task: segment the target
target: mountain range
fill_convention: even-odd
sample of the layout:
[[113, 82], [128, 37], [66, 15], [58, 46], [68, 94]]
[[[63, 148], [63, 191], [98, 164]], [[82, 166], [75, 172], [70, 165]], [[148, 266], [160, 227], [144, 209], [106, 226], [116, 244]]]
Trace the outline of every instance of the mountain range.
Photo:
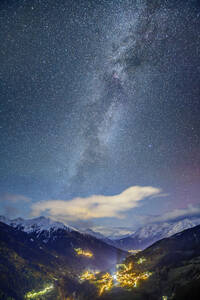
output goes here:
[[[163, 295], [167, 297], [162, 299], [183, 300], [197, 300], [191, 294], [194, 288], [194, 295], [199, 293], [200, 279], [200, 225], [193, 228], [192, 225], [199, 220], [186, 219], [172, 224], [167, 223], [150, 225], [144, 227], [128, 238], [128, 243], [121, 244], [124, 239], [116, 241], [109, 240], [103, 236], [94, 237], [95, 232], [89, 231], [84, 233], [71, 227], [44, 217], [27, 220], [20, 218], [13, 220], [1, 216], [0, 221], [0, 300], [45, 299], [54, 300], [75, 299], [84, 300], [99, 299], [96, 287], [88, 282], [80, 282], [79, 276], [83, 271], [88, 270], [103, 272], [111, 272], [123, 261], [127, 265], [131, 262], [134, 267], [134, 275], [138, 272], [149, 272], [153, 275], [145, 282], [139, 284], [137, 289], [124, 289], [115, 287], [110, 291], [101, 296], [102, 299], [120, 299], [161, 300]], [[154, 244], [133, 256], [125, 251], [116, 247], [117, 242], [125, 249], [132, 245], [130, 241], [139, 246], [152, 243]], [[41, 293], [49, 289], [48, 293], [43, 296]], [[158, 242], [153, 243], [153, 239], [160, 239]], [[182, 231], [184, 227], [192, 227], [186, 230]], [[138, 261], [143, 262], [138, 265]], [[189, 298], [184, 298], [187, 294]], [[171, 236], [165, 238], [162, 236]]]
[[126, 251], [133, 250], [142, 250], [146, 248], [157, 241], [162, 239], [173, 235], [186, 229], [188, 229], [200, 224], [200, 218], [192, 219], [186, 218], [173, 222], [156, 223], [152, 224], [148, 224], [138, 229], [125, 237], [116, 239], [116, 237], [109, 236], [109, 237], [104, 236], [104, 235], [89, 228], [80, 230], [75, 228], [42, 216], [37, 218], [27, 220], [20, 218], [13, 219], [11, 220], [3, 216], [0, 216], [0, 221], [5, 223], [15, 228], [21, 229], [29, 234], [33, 233], [32, 234], [43, 240], [43, 242], [48, 242], [48, 237], [52, 236], [52, 233], [62, 229], [62, 230], [73, 233], [81, 234], [85, 236], [91, 236], [106, 243], [107, 244], [121, 249]]
[[197, 218], [195, 219], [184, 218], [184, 219], [173, 222], [156, 223], [152, 224], [148, 224], [134, 231], [130, 234], [125, 237], [116, 239], [116, 237], [113, 238], [112, 236], [106, 237], [102, 234], [91, 229], [87, 229], [83, 231], [83, 232], [102, 240], [107, 243], [118, 248], [122, 249], [126, 251], [133, 250], [142, 250], [153, 244], [155, 242], [164, 238], [169, 237], [173, 235], [186, 229], [188, 229], [200, 224], [200, 219]]

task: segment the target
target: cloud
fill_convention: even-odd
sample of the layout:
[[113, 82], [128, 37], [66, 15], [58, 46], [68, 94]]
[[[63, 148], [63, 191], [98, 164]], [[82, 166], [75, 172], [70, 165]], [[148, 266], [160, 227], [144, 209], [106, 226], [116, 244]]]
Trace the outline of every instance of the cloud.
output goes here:
[[10, 218], [17, 217], [15, 216], [19, 215], [23, 207], [27, 206], [28, 205], [26, 204], [31, 202], [31, 199], [23, 195], [18, 194], [14, 194], [6, 193], [0, 196], [0, 213]]
[[3, 194], [0, 198], [0, 201], [5, 202], [17, 203], [18, 202], [30, 202], [31, 200], [31, 199], [23, 195], [17, 194], [13, 194], [5, 193], [7, 194]]
[[4, 205], [2, 209], [3, 215], [9, 218], [11, 218], [15, 217], [19, 214], [20, 210], [16, 207], [9, 205]]
[[174, 222], [188, 217], [191, 218], [200, 217], [200, 206], [196, 206], [196, 207], [192, 205], [188, 205], [186, 208], [180, 209], [174, 209], [173, 211], [167, 212], [161, 215], [157, 216], [149, 216], [145, 218], [145, 223], [151, 223], [170, 222]]
[[75, 198], [71, 200], [67, 201], [61, 200], [50, 200], [38, 202], [32, 205], [32, 216], [38, 216], [43, 213], [45, 213], [50, 216], [58, 220], [62, 221], [71, 220], [71, 221], [78, 220], [86, 220], [98, 218], [112, 217], [119, 218], [124, 218], [124, 213], [129, 210], [138, 206], [140, 201], [144, 199], [153, 195], [159, 194], [161, 190], [157, 188], [149, 186], [144, 187], [138, 186], [134, 186], [127, 189], [120, 194], [112, 196], [97, 195], [93, 195], [89, 197], [85, 198]]
[[166, 193], [161, 193], [163, 194], [158, 194], [151, 196], [151, 200], [152, 199], [160, 197], [158, 198], [167, 197], [170, 195]]

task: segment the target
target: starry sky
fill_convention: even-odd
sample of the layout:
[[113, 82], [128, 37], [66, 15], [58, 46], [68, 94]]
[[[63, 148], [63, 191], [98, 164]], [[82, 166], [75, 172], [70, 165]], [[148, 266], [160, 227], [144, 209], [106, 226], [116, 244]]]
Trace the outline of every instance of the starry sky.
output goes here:
[[143, 0], [20, 0], [1, 0], [0, 5], [0, 203], [0, 213], [9, 217], [26, 217], [46, 215], [75, 226], [109, 229], [117, 227], [124, 228], [136, 228], [147, 222], [174, 220], [178, 218], [200, 216], [200, 62], [200, 1], [158, 0], [151, 1]]

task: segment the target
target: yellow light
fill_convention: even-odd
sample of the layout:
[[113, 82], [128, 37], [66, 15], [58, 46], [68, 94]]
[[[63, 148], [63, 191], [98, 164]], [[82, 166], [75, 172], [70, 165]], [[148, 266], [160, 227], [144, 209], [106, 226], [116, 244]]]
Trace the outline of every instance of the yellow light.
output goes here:
[[96, 281], [96, 284], [99, 290], [99, 296], [101, 296], [105, 291], [109, 291], [113, 286], [113, 279], [111, 274], [110, 273], [106, 273], [102, 275], [101, 278]]
[[53, 285], [52, 284], [47, 286], [44, 288], [44, 289], [38, 292], [28, 292], [25, 297], [25, 298], [29, 299], [33, 299], [38, 297], [39, 296], [43, 295], [47, 293], [53, 289]]
[[80, 248], [74, 248], [74, 249], [77, 254], [78, 255], [85, 256], [89, 258], [93, 257], [93, 253], [91, 251], [87, 251]]
[[140, 252], [141, 251], [143, 250], [137, 250], [131, 249], [127, 251], [132, 254], [136, 254]]
[[106, 273], [96, 276], [97, 272], [85, 271], [80, 277], [81, 280], [89, 280], [89, 281], [97, 286], [99, 293], [100, 297], [103, 293], [112, 289], [114, 285], [125, 288], [136, 288], [139, 280], [146, 280], [151, 274], [150, 272], [138, 273], [134, 272], [133, 265], [131, 262], [128, 265], [124, 264], [117, 265], [118, 269], [114, 274]]
[[100, 272], [96, 271], [94, 272], [90, 271], [86, 270], [88, 271], [83, 272], [81, 276], [79, 277], [81, 281], [82, 281], [86, 280], [91, 281], [96, 279], [95, 274], [97, 274]]
[[146, 261], [146, 258], [144, 257], [142, 257], [138, 259], [137, 264], [141, 264]]

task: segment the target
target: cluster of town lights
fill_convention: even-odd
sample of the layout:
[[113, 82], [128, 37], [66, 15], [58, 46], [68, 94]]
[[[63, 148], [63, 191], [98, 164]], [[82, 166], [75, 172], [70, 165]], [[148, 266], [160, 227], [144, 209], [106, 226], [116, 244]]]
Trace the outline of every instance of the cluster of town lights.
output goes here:
[[89, 270], [85, 271], [85, 272], [81, 274], [80, 279], [81, 281], [85, 281], [86, 280], [91, 281], [96, 279], [96, 276], [94, 275], [99, 274], [99, 271], [90, 271]]
[[114, 284], [113, 278], [110, 273], [106, 273], [104, 274], [98, 279], [96, 283], [99, 289], [99, 294], [100, 296], [106, 291], [110, 291], [113, 286], [113, 282]]
[[28, 292], [25, 297], [27, 299], [40, 299], [37, 297], [47, 294], [49, 292], [54, 288], [53, 284], [49, 284], [51, 285], [47, 285], [44, 289], [37, 292], [33, 291], [35, 292]]
[[143, 250], [139, 250], [131, 249], [127, 251], [129, 252], [128, 253], [135, 255]]
[[142, 257], [138, 259], [137, 264], [141, 264], [146, 261], [146, 258]]
[[119, 269], [114, 275], [119, 286], [127, 288], [130, 288], [137, 287], [137, 285], [140, 280], [144, 280], [148, 279], [151, 274], [150, 272], [141, 273], [137, 273], [133, 271], [133, 265], [134, 264], [130, 263], [127, 265], [123, 264]]
[[87, 250], [83, 250], [82, 248], [76, 248], [74, 249], [77, 254], [77, 255], [84, 256], [89, 257], [87, 258], [92, 258], [93, 257], [93, 253], [92, 252]]
[[99, 292], [99, 296], [101, 296], [105, 291], [109, 291], [110, 290], [115, 286], [126, 288], [133, 288], [137, 287], [139, 281], [148, 279], [151, 274], [150, 272], [146, 272], [142, 273], [134, 272], [132, 263], [127, 264], [129, 265], [123, 264], [121, 264], [117, 266], [117, 270], [112, 276], [109, 272], [105, 273], [95, 272], [87, 270], [80, 276], [80, 280], [83, 281], [87, 280], [91, 283], [97, 286]]

